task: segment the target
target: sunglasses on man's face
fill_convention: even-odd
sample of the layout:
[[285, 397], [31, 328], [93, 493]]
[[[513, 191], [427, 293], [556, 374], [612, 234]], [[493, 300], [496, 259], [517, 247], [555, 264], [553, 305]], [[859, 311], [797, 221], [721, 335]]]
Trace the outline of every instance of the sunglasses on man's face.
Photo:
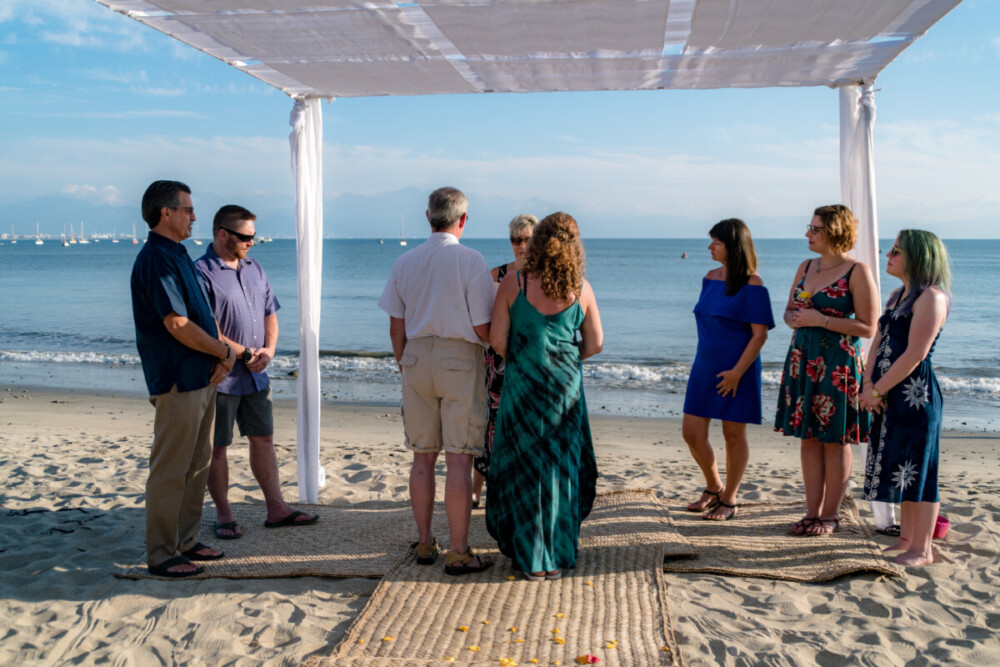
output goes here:
[[235, 237], [242, 242], [247, 243], [253, 242], [255, 238], [255, 234], [248, 235], [239, 233], [224, 227], [220, 227], [231, 235]]

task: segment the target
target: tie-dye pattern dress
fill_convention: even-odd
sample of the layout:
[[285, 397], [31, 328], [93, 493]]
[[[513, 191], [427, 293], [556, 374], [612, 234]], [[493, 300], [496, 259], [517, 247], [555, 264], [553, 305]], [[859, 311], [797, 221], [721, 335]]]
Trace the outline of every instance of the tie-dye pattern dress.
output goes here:
[[583, 388], [581, 360], [575, 337], [585, 317], [578, 302], [556, 315], [543, 315], [527, 300], [522, 288], [510, 308], [510, 325], [505, 372], [488, 479], [486, 511], [487, 527], [503, 554], [512, 559], [515, 569], [529, 573], [575, 567], [579, 527], [592, 508], [596, 491], [597, 470]]

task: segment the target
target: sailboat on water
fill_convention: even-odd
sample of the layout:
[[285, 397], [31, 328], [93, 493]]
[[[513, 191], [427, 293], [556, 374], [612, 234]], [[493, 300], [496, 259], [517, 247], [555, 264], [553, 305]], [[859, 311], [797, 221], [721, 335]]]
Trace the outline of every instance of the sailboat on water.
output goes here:
[[134, 245], [138, 245], [138, 241], [136, 237], [135, 224], [133, 223], [132, 227], [132, 231], [131, 244]]
[[402, 246], [407, 246], [407, 242], [404, 235], [404, 230], [403, 226], [404, 220], [401, 214], [400, 236], [399, 245]]
[[199, 227], [197, 224], [195, 227], [195, 231], [193, 237], [193, 243], [198, 246], [202, 245], [202, 241], [199, 237]]
[[36, 239], [34, 243], [36, 245], [43, 245], [43, 242], [40, 236], [40, 233], [38, 223], [36, 223]]
[[89, 244], [90, 242], [84, 234], [84, 224], [81, 220], [80, 227], [80, 237], [78, 243], [82, 245], [85, 244]]

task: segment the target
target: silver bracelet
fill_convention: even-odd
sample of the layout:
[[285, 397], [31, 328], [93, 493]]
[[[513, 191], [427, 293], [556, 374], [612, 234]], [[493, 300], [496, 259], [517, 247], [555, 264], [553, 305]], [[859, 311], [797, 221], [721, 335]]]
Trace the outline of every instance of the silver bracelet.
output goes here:
[[829, 316], [826, 316], [825, 328], [829, 329]]

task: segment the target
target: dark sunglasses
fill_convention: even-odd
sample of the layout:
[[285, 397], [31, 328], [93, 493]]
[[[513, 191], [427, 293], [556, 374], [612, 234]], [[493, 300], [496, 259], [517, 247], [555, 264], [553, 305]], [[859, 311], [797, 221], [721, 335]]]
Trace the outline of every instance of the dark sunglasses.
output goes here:
[[887, 257], [892, 257], [897, 255], [901, 255], [902, 253], [901, 249], [897, 246], [894, 245], [887, 253]]
[[219, 227], [242, 242], [247, 243], [253, 242], [255, 238], [255, 234], [249, 235], [239, 233], [224, 227]]
[[514, 236], [510, 237], [510, 241], [512, 245], [518, 245], [527, 244], [530, 240], [531, 236], [512, 237]]

